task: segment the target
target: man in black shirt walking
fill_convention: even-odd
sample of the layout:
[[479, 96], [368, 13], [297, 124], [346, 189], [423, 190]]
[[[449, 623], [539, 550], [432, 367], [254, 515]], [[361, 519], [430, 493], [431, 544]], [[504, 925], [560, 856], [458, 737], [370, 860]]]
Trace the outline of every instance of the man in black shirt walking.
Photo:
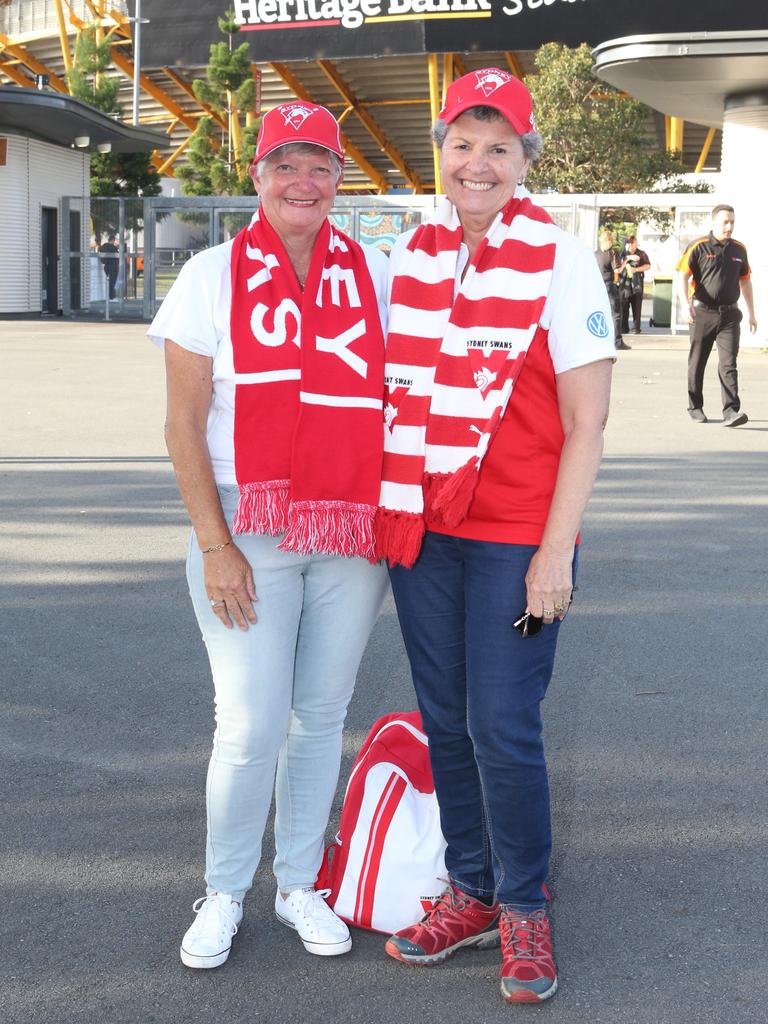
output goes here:
[[747, 414], [741, 410], [738, 392], [737, 361], [742, 314], [737, 305], [741, 294], [747, 308], [751, 333], [756, 333], [757, 325], [754, 312], [753, 293], [746, 247], [732, 238], [735, 217], [733, 207], [719, 204], [712, 212], [712, 229], [708, 235], [694, 242], [684, 254], [678, 265], [681, 303], [688, 308], [691, 344], [688, 363], [688, 413], [695, 422], [708, 422], [703, 410], [703, 381], [706, 364], [714, 343], [718, 350], [718, 370], [723, 406], [723, 425], [732, 427], [748, 422]]

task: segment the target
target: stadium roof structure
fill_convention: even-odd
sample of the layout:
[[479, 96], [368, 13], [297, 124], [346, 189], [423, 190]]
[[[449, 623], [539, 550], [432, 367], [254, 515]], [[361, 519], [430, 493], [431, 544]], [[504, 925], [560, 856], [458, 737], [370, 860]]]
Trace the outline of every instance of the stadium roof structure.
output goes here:
[[[172, 176], [204, 109], [193, 96], [192, 80], [201, 76], [211, 42], [221, 41], [216, 22], [226, 6], [233, 6], [241, 24], [240, 39], [249, 41], [258, 87], [258, 111], [295, 98], [321, 103], [332, 109], [341, 123], [347, 155], [344, 190], [363, 192], [413, 191], [419, 193], [435, 190], [435, 161], [428, 131], [449, 82], [458, 75], [487, 66], [498, 66], [521, 78], [534, 73], [535, 50], [546, 39], [597, 45], [609, 38], [624, 38], [650, 25], [671, 32], [685, 24], [687, 13], [702, 28], [760, 29], [763, 0], [725, 10], [719, 0], [672, 4], [665, 0], [648, 0], [642, 5], [616, 5], [614, 0], [421, 0], [229, 0], [142, 0], [141, 14], [149, 19], [141, 36], [140, 126], [164, 131], [170, 155], [156, 148], [152, 160], [162, 173]], [[66, 94], [65, 73], [71, 62], [72, 37], [87, 23], [95, 23], [111, 43], [114, 72], [124, 82], [118, 99], [124, 110], [130, 107], [134, 63], [133, 5], [121, 0], [35, 0], [34, 4], [12, 1], [0, 10], [0, 78], [33, 88], [35, 74], [48, 74], [51, 89]], [[690, 170], [719, 169], [718, 129], [657, 112], [648, 119], [648, 146], [681, 150]], [[223, 132], [226, 122], [215, 116]]]

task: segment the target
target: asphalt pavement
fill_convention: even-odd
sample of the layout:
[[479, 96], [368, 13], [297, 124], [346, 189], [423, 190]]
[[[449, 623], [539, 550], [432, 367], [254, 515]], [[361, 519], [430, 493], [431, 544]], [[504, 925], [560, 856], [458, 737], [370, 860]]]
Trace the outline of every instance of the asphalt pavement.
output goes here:
[[[554, 911], [561, 991], [542, 1007], [508, 1007], [498, 995], [499, 951], [466, 952], [434, 970], [408, 969], [383, 955], [381, 936], [355, 931], [353, 952], [342, 958], [313, 958], [272, 915], [271, 833], [233, 953], [222, 969], [197, 973], [181, 966], [177, 946], [203, 888], [204, 778], [213, 725], [208, 667], [186, 592], [183, 563], [189, 529], [163, 445], [164, 388], [161, 356], [137, 326], [54, 321], [0, 322], [0, 546], [3, 585], [0, 591], [0, 886], [0, 1020], [6, 1024], [159, 1024], [234, 1021], [280, 1024], [494, 1024], [516, 1017], [566, 1024], [727, 1024], [768, 1020], [767, 876], [768, 860], [766, 663], [768, 659], [768, 352], [743, 350], [739, 362], [746, 427], [721, 427], [714, 355], [707, 374], [705, 409], [713, 421], [697, 426], [685, 414], [685, 341], [660, 334], [640, 336], [617, 362], [604, 465], [584, 524], [578, 598], [561, 637], [556, 673], [545, 706], [555, 828]], [[349, 713], [342, 781], [371, 723], [382, 713], [414, 707], [405, 653], [390, 600], [371, 638]]]

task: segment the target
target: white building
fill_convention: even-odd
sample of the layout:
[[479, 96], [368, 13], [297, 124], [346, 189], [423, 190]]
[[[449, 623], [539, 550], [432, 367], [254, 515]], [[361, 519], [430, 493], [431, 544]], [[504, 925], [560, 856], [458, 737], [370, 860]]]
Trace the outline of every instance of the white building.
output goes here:
[[[66, 226], [63, 222], [63, 199], [70, 196], [88, 196], [90, 189], [90, 151], [111, 149], [124, 152], [144, 151], [166, 145], [164, 137], [152, 131], [130, 127], [69, 96], [57, 93], [14, 86], [0, 86], [0, 315], [56, 313], [62, 308], [62, 260], [67, 258], [62, 242], [69, 238], [68, 252], [87, 252], [89, 233], [87, 201], [68, 211]], [[76, 310], [85, 304], [90, 284], [88, 280], [89, 268], [73, 259], [69, 276], [70, 306]]]

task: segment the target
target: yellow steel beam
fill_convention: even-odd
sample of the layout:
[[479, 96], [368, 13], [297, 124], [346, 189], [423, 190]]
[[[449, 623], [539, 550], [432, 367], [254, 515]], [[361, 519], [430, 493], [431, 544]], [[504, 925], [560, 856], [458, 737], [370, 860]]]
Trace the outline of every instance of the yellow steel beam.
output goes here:
[[399, 151], [389, 140], [379, 126], [367, 111], [361, 107], [355, 93], [332, 62], [325, 60], [318, 60], [318, 65], [334, 87], [354, 111], [359, 120], [407, 181], [416, 194], [424, 194], [423, 185], [419, 177], [409, 166]]
[[[365, 191], [367, 187], [363, 184], [349, 183], [342, 183], [339, 187], [339, 192], [348, 192], [346, 193], [354, 192], [359, 193]], [[434, 183], [426, 180], [424, 183], [425, 190], [430, 193], [434, 190]]]
[[462, 58], [459, 54], [454, 54], [454, 72], [457, 77], [463, 77], [467, 72], [466, 66]]
[[247, 172], [247, 167], [240, 164], [239, 154], [242, 146], [242, 140], [239, 111], [236, 106], [231, 91], [228, 91], [228, 104], [230, 111], [230, 132], [232, 159], [236, 173], [239, 179], [243, 180]]
[[375, 100], [361, 101], [359, 105], [364, 108], [369, 107], [379, 107], [398, 106], [411, 105], [428, 104], [430, 99], [423, 97], [416, 98], [389, 100]]
[[[384, 175], [380, 173], [350, 141], [342, 131], [340, 136], [345, 152], [370, 179], [374, 186], [381, 194], [388, 190], [388, 183]], [[281, 79], [297, 97], [312, 103], [317, 103], [308, 91], [284, 64], [277, 62], [273, 62], [269, 65]]]
[[108, 14], [108, 18], [114, 22], [116, 31], [127, 38], [131, 40], [131, 23], [128, 17], [111, 7]]
[[509, 51], [505, 51], [504, 54], [510, 72], [517, 78], [521, 80], [525, 77], [517, 55], [513, 52]]
[[81, 19], [75, 12], [72, 4], [72, 0], [64, 0], [69, 11], [69, 15], [68, 19], [71, 25], [75, 27], [77, 31], [80, 31], [86, 27], [86, 22]]
[[[428, 56], [428, 69], [430, 96], [431, 119], [433, 124], [438, 118], [440, 110], [440, 98], [438, 74], [437, 54], [431, 52]], [[433, 145], [433, 158], [435, 178], [435, 194], [442, 194], [442, 184], [440, 170], [440, 156], [437, 146]]]
[[443, 55], [443, 65], [442, 82], [441, 107], [445, 107], [446, 94], [449, 87], [453, 80], [453, 53], [447, 53]]
[[181, 89], [186, 95], [192, 99], [209, 115], [222, 127], [227, 128], [226, 120], [220, 115], [215, 112], [206, 104], [200, 104], [195, 95], [191, 84], [183, 79], [174, 71], [168, 67], [162, 67], [163, 73]]
[[[419, 97], [415, 98], [388, 100], [360, 100], [358, 104], [360, 108], [398, 106], [429, 104], [429, 97]], [[348, 109], [348, 104], [341, 101], [328, 101], [323, 105], [327, 108], [333, 110], [340, 108], [344, 110]]]
[[18, 70], [16, 66], [12, 65], [8, 62], [0, 62], [0, 72], [17, 84], [24, 87], [35, 87], [35, 82]]
[[671, 152], [682, 152], [684, 143], [684, 119], [672, 116], [670, 120], [669, 145], [668, 147]]
[[354, 109], [351, 105], [347, 105], [338, 117], [337, 121], [339, 125], [342, 125], [348, 116], [353, 113]]
[[[139, 79], [142, 89], [146, 92], [179, 121], [193, 132], [197, 126], [197, 119], [186, 112], [172, 98], [167, 92], [157, 85], [142, 72]], [[129, 80], [133, 80], [134, 64], [122, 53], [120, 49], [113, 45], [111, 49], [112, 60], [114, 64]]]
[[64, 65], [66, 71], [70, 71], [72, 66], [72, 59], [67, 32], [67, 28], [64, 16], [63, 5], [62, 0], [55, 0], [56, 15], [62, 56]]
[[710, 128], [703, 144], [695, 169], [695, 173], [700, 173], [704, 168], [716, 132], [716, 128]]
[[86, 0], [86, 4], [93, 14], [96, 19], [103, 18], [104, 14], [105, 4], [100, 0], [97, 5], [93, 0]]
[[35, 74], [48, 75], [49, 85], [56, 91], [63, 94], [68, 94], [67, 86], [51, 69], [36, 59], [24, 48], [10, 42], [9, 38], [0, 32], [0, 50], [15, 58]]
[[[169, 124], [168, 130], [173, 131], [179, 123], [178, 118], [172, 117], [167, 113], [163, 113], [142, 115], [140, 118], [140, 124]], [[187, 112], [189, 116], [198, 120], [208, 115], [203, 110], [191, 111]]]
[[172, 176], [174, 175], [168, 173], [170, 169], [177, 159], [185, 150], [189, 144], [191, 136], [188, 136], [173, 152], [171, 155], [160, 164], [156, 166], [158, 173]]
[[[154, 150], [151, 155], [150, 161], [157, 170], [165, 163], [166, 159], [158, 150]], [[172, 167], [168, 167], [163, 173], [169, 177], [175, 177]]]

